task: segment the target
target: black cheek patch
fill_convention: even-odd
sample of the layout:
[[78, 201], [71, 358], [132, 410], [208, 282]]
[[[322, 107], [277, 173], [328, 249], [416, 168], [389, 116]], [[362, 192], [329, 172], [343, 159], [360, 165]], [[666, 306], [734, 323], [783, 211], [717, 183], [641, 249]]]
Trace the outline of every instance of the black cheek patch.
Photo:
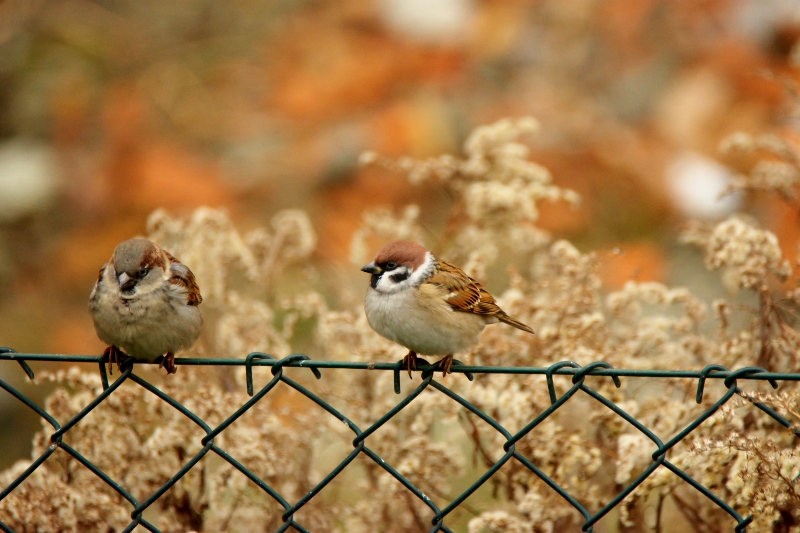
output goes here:
[[390, 278], [393, 282], [398, 283], [399, 283], [408, 279], [410, 275], [411, 274], [407, 271], [402, 271], [404, 272], [399, 272], [390, 276]]

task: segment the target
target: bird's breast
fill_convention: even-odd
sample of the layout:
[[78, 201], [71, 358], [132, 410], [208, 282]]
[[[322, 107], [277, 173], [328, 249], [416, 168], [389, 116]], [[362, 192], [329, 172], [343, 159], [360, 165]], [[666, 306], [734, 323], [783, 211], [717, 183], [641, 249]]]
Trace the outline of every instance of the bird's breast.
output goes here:
[[120, 347], [127, 353], [137, 358], [150, 360], [167, 352], [172, 352], [191, 346], [199, 335], [202, 322], [202, 317], [197, 306], [185, 305], [185, 295], [177, 294], [166, 287], [162, 290], [154, 291], [139, 295], [134, 298], [121, 298], [118, 292], [107, 286], [100, 286], [90, 301], [90, 309], [98, 336], [105, 342]]
[[437, 287], [423, 285], [418, 288], [413, 288], [390, 294], [382, 293], [369, 288], [365, 300], [365, 312], [371, 327], [382, 336], [420, 354], [427, 355], [445, 355], [466, 350], [477, 342], [478, 336], [487, 323], [484, 317], [469, 313], [455, 312], [447, 303]]

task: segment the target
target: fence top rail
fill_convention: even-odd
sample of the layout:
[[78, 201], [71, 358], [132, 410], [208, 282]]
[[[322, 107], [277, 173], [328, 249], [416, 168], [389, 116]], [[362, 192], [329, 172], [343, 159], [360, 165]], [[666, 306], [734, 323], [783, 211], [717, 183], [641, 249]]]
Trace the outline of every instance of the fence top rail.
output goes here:
[[[25, 404], [52, 425], [51, 443], [31, 465], [0, 492], [0, 501], [9, 495], [59, 447], [91, 471], [132, 505], [131, 521], [123, 531], [128, 532], [139, 526], [156, 533], [161, 531], [142, 514], [208, 454], [215, 454], [242, 473], [283, 507], [282, 524], [275, 532], [282, 533], [291, 528], [299, 533], [310, 531], [296, 520], [295, 514], [320, 492], [358, 456], [364, 454], [398, 481], [432, 512], [430, 533], [453, 533], [444, 520], [512, 458], [550, 487], [579, 513], [583, 532], [592, 533], [594, 524], [605, 516], [661, 466], [668, 469], [733, 518], [734, 533], [744, 533], [754, 517], [744, 517], [707, 487], [667, 459], [669, 451], [737, 394], [800, 438], [800, 428], [757, 397], [746, 395], [736, 383], [741, 379], [766, 380], [775, 389], [780, 381], [800, 381], [800, 373], [771, 373], [762, 368], [747, 367], [730, 370], [716, 363], [697, 370], [617, 369], [600, 360], [583, 366], [571, 361], [560, 361], [545, 367], [519, 367], [454, 365], [451, 370], [473, 380], [472, 374], [544, 375], [552, 404], [514, 434], [467, 399], [434, 379], [435, 365], [420, 365], [422, 382], [401, 401], [363, 430], [316, 392], [283, 374], [284, 367], [306, 368], [321, 378], [320, 369], [369, 370], [393, 371], [394, 391], [399, 395], [402, 361], [384, 363], [312, 360], [306, 355], [294, 354], [278, 359], [268, 353], [252, 352], [243, 359], [225, 358], [179, 358], [174, 363], [189, 366], [244, 366], [246, 371], [247, 391], [251, 398], [214, 428], [175, 399], [134, 372], [133, 358], [123, 357], [120, 375], [110, 384], [104, 356], [93, 355], [16, 353], [13, 349], [0, 347], [0, 361], [16, 361], [31, 380], [35, 375], [27, 362], [44, 361], [98, 365], [104, 390], [63, 425], [12, 385], [0, 379], [0, 387]], [[281, 382], [304, 395], [352, 430], [354, 450], [299, 500], [293, 503], [225, 450], [213, 440]], [[136, 383], [177, 410], [203, 429], [202, 449], [189, 459], [162, 485], [140, 502], [132, 496], [133, 487], [127, 487], [61, 439], [126, 381]], [[368, 446], [368, 438], [430, 386], [455, 401], [502, 435], [504, 454], [476, 481], [440, 508], [406, 477]], [[590, 510], [517, 448], [516, 444], [579, 391], [601, 403], [636, 429], [656, 447], [650, 454], [652, 463], [602, 508]], [[583, 380], [590, 375], [610, 377], [618, 388], [622, 377], [698, 379], [695, 402], [701, 404], [706, 379], [722, 379], [728, 391], [667, 442], [663, 442], [652, 430]], [[253, 381], [253, 366], [270, 367], [273, 377], [256, 392]], [[571, 377], [573, 386], [559, 393], [554, 385], [553, 375]], [[0, 520], [0, 531], [14, 532]], [[791, 483], [800, 479], [798, 474]]]
[[[622, 377], [710, 379], [727, 379], [737, 372], [736, 379], [796, 381], [800, 381], [800, 373], [761, 372], [740, 374], [738, 370], [673, 370], [621, 369], [606, 367], [597, 367], [590, 370], [584, 369], [582, 374], [595, 376]], [[581, 371], [580, 367], [562, 366], [558, 368], [542, 367], [476, 366], [467, 365], [452, 365], [452, 373], [477, 374], [564, 375], [572, 376]], [[280, 362], [280, 366], [300, 368], [397, 371], [400, 363], [360, 362], [298, 359], [290, 362]], [[45, 354], [5, 352], [0, 347], [0, 360], [91, 363], [99, 363], [102, 359], [102, 355]], [[264, 366], [271, 367], [279, 363], [278, 359], [262, 359], [258, 358], [246, 359], [224, 358], [175, 358], [175, 364], [186, 366]]]

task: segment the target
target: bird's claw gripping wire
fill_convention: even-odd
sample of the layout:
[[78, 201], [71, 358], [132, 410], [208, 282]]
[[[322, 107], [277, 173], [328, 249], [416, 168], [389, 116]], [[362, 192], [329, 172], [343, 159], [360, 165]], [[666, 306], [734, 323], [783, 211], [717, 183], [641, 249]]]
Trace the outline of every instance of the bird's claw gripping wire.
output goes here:
[[[418, 368], [420, 361], [424, 367], [429, 367], [430, 364], [427, 360], [420, 357], [414, 352], [410, 352], [405, 357], [397, 362], [393, 370], [394, 392], [399, 395], [401, 391], [400, 384], [400, 374], [402, 370], [407, 370], [410, 378], [411, 378], [412, 365], [415, 372]], [[410, 355], [414, 353], [413, 357]]]
[[[442, 369], [439, 365], [441, 361], [431, 364], [431, 363], [415, 354], [414, 358], [414, 366], [413, 370], [420, 370], [423, 381], [429, 374]], [[411, 377], [411, 371], [409, 358], [408, 355], [396, 363], [393, 370], [394, 391], [397, 395], [401, 393], [400, 378], [400, 372], [406, 369]], [[453, 367], [462, 366], [467, 366], [459, 360], [453, 358], [450, 363], [450, 371]], [[472, 373], [465, 371], [461, 371], [469, 381], [473, 381], [474, 377]]]
[[[126, 371], [128, 367], [132, 367], [135, 359], [115, 347], [109, 346], [100, 357], [98, 362], [102, 385], [105, 391], [109, 386], [108, 375], [112, 373], [112, 362], [116, 362], [119, 370], [122, 374]], [[113, 347], [116, 352], [112, 359], [111, 353]], [[106, 371], [106, 361], [108, 364], [108, 374]]]

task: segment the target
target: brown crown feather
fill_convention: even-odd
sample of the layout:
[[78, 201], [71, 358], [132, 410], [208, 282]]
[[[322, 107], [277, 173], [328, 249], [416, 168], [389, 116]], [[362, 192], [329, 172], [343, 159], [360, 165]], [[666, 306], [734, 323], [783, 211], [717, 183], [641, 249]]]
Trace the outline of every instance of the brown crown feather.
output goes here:
[[387, 244], [384, 248], [379, 251], [374, 261], [377, 264], [384, 264], [391, 261], [416, 269], [424, 263], [426, 254], [428, 250], [419, 244], [414, 242], [401, 240]]

